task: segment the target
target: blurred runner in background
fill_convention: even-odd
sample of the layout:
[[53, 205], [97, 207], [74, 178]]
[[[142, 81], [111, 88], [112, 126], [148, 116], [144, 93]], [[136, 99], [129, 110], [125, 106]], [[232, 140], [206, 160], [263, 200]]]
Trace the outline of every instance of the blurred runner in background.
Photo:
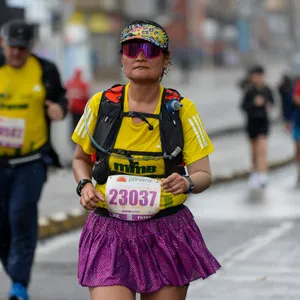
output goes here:
[[5, 270], [12, 282], [12, 287], [7, 299], [14, 300], [29, 300], [27, 289], [30, 281], [30, 277], [38, 235], [38, 203], [47, 174], [47, 165], [60, 166], [58, 157], [51, 145], [50, 136], [51, 121], [62, 120], [67, 112], [67, 102], [65, 98], [65, 91], [62, 86], [57, 68], [52, 62], [31, 54], [34, 38], [33, 27], [23, 21], [13, 20], [2, 27], [0, 40], [4, 55], [0, 57], [0, 192], [0, 259]]
[[82, 70], [77, 67], [74, 72], [73, 76], [67, 81], [65, 85], [67, 92], [66, 96], [68, 100], [68, 109], [72, 116], [72, 123], [71, 132], [73, 132], [82, 115], [84, 111], [85, 106], [89, 98], [89, 87], [88, 83], [83, 80], [82, 75]]
[[298, 172], [297, 185], [299, 185], [300, 187], [300, 78], [298, 78], [296, 82], [295, 90], [293, 91], [292, 104], [293, 102], [292, 111], [290, 115], [291, 129], [295, 142], [296, 154], [296, 159], [298, 167]]
[[250, 140], [252, 159], [252, 173], [249, 178], [249, 187], [254, 189], [263, 187], [267, 184], [268, 176], [268, 167], [267, 146], [269, 130], [269, 112], [274, 103], [274, 98], [271, 89], [265, 84], [265, 71], [263, 67], [257, 64], [250, 69], [249, 74], [251, 83], [245, 91], [241, 106], [246, 115], [247, 124], [246, 127], [246, 131]]
[[278, 92], [280, 96], [281, 104], [282, 119], [289, 124], [291, 115], [293, 109], [293, 105], [292, 96], [295, 85], [295, 80], [292, 75], [287, 74], [283, 74], [283, 75], [280, 82], [278, 86]]

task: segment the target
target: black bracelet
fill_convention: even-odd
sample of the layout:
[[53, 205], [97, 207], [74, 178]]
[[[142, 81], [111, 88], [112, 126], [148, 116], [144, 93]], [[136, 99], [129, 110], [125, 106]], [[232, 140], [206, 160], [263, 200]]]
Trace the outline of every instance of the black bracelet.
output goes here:
[[189, 176], [185, 175], [181, 175], [184, 177], [189, 181], [190, 185], [187, 191], [184, 192], [184, 194], [188, 194], [192, 193], [192, 192], [194, 189], [194, 185], [192, 180]]
[[79, 196], [81, 196], [81, 191], [84, 186], [88, 183], [92, 183], [93, 182], [89, 179], [84, 179], [80, 180], [77, 186], [76, 191]]

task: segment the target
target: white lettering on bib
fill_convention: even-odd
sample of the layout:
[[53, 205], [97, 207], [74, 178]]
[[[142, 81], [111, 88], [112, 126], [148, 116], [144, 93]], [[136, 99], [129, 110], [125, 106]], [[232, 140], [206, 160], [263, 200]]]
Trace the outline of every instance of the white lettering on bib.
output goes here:
[[24, 138], [25, 124], [25, 120], [20, 118], [11, 118], [0, 116], [0, 146], [12, 148], [20, 148], [23, 146]]
[[160, 181], [158, 180], [147, 177], [126, 175], [114, 175], [108, 177], [106, 188], [106, 200], [109, 212], [111, 216], [122, 220], [133, 221], [142, 221], [150, 218], [159, 212], [160, 204], [160, 196], [161, 192]]

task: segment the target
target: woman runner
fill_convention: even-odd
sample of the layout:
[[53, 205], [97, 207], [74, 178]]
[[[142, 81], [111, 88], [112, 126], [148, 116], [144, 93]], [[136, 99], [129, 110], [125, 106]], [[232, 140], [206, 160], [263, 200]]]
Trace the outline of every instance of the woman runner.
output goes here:
[[[73, 160], [74, 175], [78, 183], [77, 192], [81, 195], [80, 203], [86, 210], [91, 210], [80, 238], [78, 278], [81, 285], [89, 287], [91, 300], [133, 300], [139, 292], [142, 300], [182, 300], [186, 298], [189, 283], [200, 278], [204, 279], [218, 270], [221, 266], [207, 248], [191, 212], [184, 204], [190, 193], [199, 194], [211, 185], [211, 174], [209, 155], [213, 150], [212, 144], [203, 126], [201, 119], [193, 102], [186, 98], [174, 100], [178, 94], [169, 90], [173, 103], [166, 101], [165, 89], [160, 82], [168, 67], [170, 60], [167, 32], [158, 24], [150, 21], [135, 21], [128, 26], [121, 32], [121, 61], [123, 71], [129, 81], [121, 92], [117, 87], [112, 88], [103, 96], [103, 92], [95, 94], [87, 105], [85, 111], [74, 132], [72, 138], [77, 145]], [[173, 153], [164, 154], [162, 148], [178, 139], [179, 134], [172, 134], [179, 123], [183, 136], [184, 144], [180, 147], [176, 147]], [[121, 115], [120, 127], [117, 132], [106, 132], [114, 118], [119, 119], [115, 115]], [[105, 149], [105, 143], [101, 142], [105, 133], [110, 140], [117, 135], [112, 149]], [[184, 175], [182, 164], [171, 165], [181, 155], [189, 175]], [[114, 114], [118, 103], [122, 103], [122, 114]], [[178, 113], [181, 124], [173, 118]], [[91, 183], [92, 176], [97, 181], [95, 186]], [[166, 127], [171, 128], [170, 134], [166, 134]], [[97, 152], [95, 162], [90, 158]], [[163, 142], [162, 130], [167, 137]], [[107, 112], [101, 111], [108, 106]]]

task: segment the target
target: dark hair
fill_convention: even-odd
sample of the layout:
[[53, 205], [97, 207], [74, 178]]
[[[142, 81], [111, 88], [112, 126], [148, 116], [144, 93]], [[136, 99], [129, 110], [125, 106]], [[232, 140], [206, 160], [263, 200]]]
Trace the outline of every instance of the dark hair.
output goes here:
[[249, 75], [256, 74], [264, 74], [265, 72], [265, 70], [263, 66], [261, 65], [256, 65], [252, 66], [249, 70]]

